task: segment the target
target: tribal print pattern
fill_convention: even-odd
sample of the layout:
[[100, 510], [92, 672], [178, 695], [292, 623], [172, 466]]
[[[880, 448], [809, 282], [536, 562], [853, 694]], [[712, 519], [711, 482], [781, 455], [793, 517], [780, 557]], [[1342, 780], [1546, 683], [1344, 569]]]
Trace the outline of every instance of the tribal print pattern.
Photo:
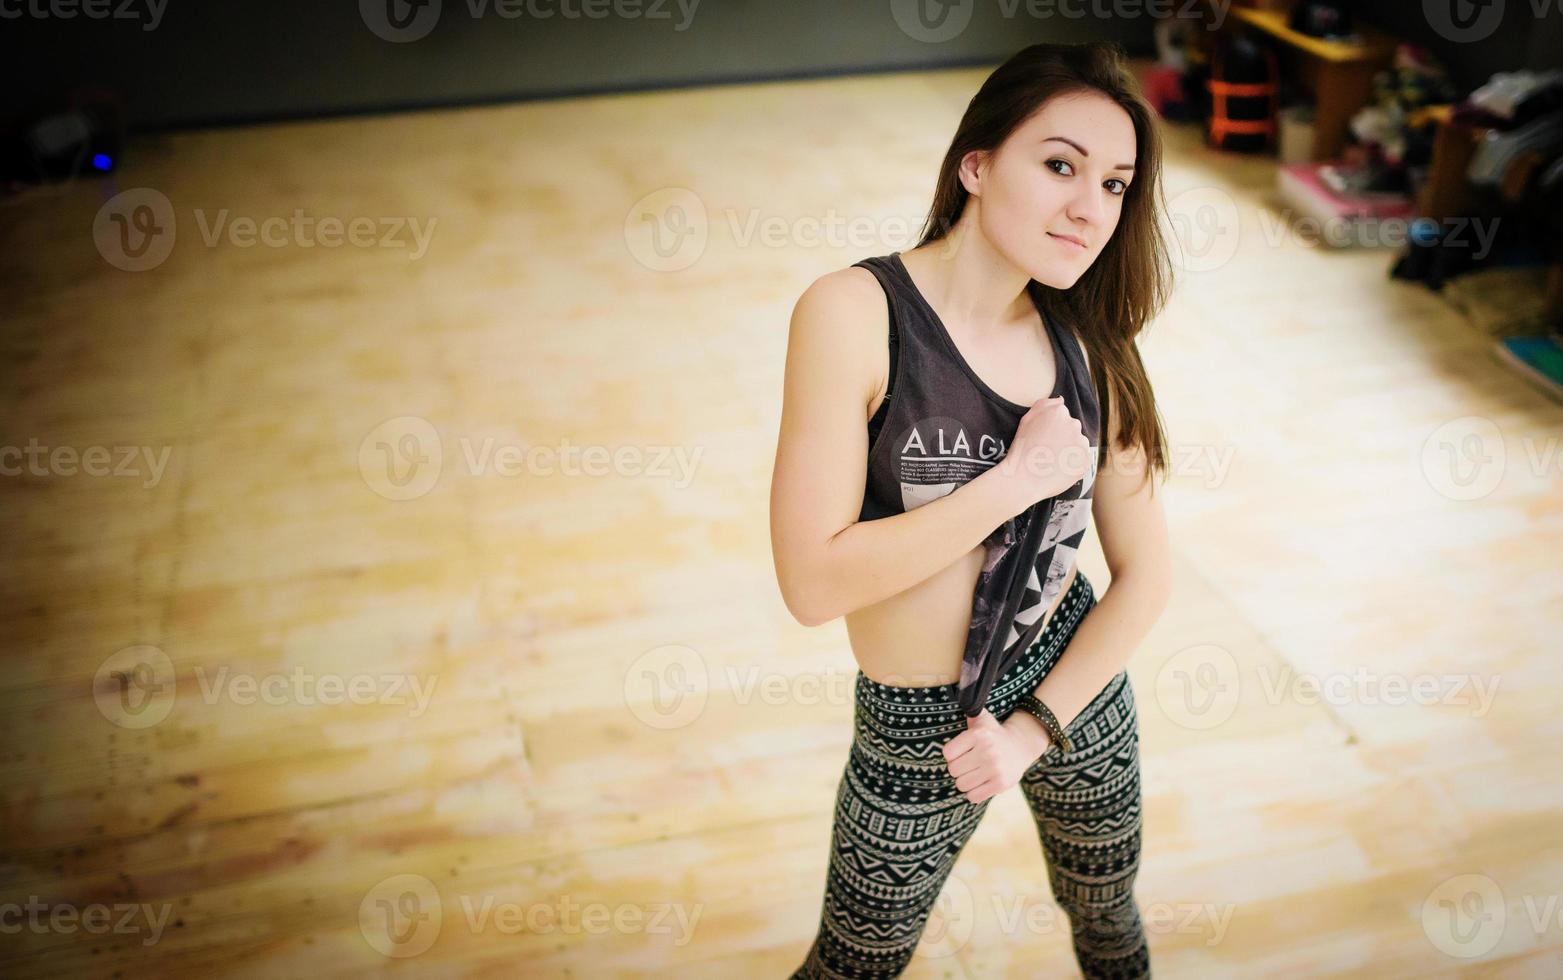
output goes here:
[[[968, 726], [953, 683], [914, 689], [877, 684], [859, 672], [856, 682], [854, 739], [838, 790], [824, 898], [817, 936], [791, 980], [897, 977], [905, 969], [921, 939], [927, 919], [959, 855], [977, 827], [992, 799], [972, 806], [956, 787], [940, 748]], [[1086, 978], [1149, 978], [1148, 940], [1131, 891], [1139, 863], [1142, 805], [1135, 706], [1127, 672], [1120, 672], [1066, 729], [1076, 749], [1066, 754], [1053, 745], [1019, 783], [1036, 823], [1053, 897], [1069, 917], [1076, 962]], [[985, 705], [1002, 723], [1022, 695], [1037, 689], [1096, 600], [1092, 584], [1078, 571], [1074, 582], [1035, 643], [993, 686]]]

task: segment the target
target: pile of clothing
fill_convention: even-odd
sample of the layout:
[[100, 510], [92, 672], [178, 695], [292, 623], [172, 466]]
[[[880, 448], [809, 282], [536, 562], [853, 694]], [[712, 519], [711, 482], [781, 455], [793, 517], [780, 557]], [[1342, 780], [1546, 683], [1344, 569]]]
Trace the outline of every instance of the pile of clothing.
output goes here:
[[1419, 162], [1430, 151], [1430, 147], [1419, 144], [1412, 150], [1411, 144], [1416, 136], [1409, 121], [1415, 111], [1431, 105], [1447, 104], [1454, 99], [1456, 90], [1446, 68], [1424, 48], [1404, 43], [1397, 46], [1392, 66], [1375, 74], [1373, 101], [1353, 115], [1349, 125], [1352, 133], [1362, 144], [1377, 147], [1382, 158], [1390, 165]]
[[1543, 72], [1523, 71], [1495, 73], [1488, 82], [1476, 89], [1460, 104], [1454, 107], [1453, 120], [1471, 125], [1504, 129], [1523, 124], [1538, 116], [1563, 107], [1563, 68]]
[[[1475, 193], [1479, 214], [1458, 216], [1438, 222], [1436, 232], [1411, 241], [1390, 275], [1419, 281], [1438, 291], [1446, 280], [1484, 266], [1541, 266], [1558, 261], [1563, 239], [1563, 70], [1498, 72], [1451, 109], [1451, 121], [1485, 128], [1464, 174]], [[1445, 235], [1447, 230], [1485, 220], [1498, 228], [1494, 249], [1479, 249], [1473, 236]]]
[[1489, 128], [1470, 163], [1466, 176], [1473, 184], [1501, 188], [1505, 199], [1518, 200], [1534, 177], [1543, 188], [1563, 178], [1563, 69], [1540, 73], [1532, 72], [1498, 73], [1454, 109], [1454, 118]]

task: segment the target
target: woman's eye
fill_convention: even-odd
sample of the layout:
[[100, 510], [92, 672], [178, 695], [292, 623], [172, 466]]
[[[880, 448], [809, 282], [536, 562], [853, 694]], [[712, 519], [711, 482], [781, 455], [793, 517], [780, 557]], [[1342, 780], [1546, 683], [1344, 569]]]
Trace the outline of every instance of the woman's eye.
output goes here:
[[[1073, 167], [1070, 162], [1061, 158], [1050, 158], [1045, 164], [1049, 169], [1064, 176], [1073, 176]], [[1116, 185], [1116, 189], [1111, 189], [1110, 193], [1120, 197], [1126, 191], [1128, 184], [1120, 179], [1113, 178], [1106, 181], [1106, 186]], [[1059, 167], [1066, 168], [1060, 172]]]

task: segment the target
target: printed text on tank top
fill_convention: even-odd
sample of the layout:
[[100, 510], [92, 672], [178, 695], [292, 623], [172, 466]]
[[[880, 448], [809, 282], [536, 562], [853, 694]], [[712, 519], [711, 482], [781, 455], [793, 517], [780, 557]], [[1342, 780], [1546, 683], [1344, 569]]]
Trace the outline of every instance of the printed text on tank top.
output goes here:
[[[950, 493], [1003, 458], [1029, 405], [1017, 403], [992, 388], [967, 361], [896, 253], [854, 263], [873, 273], [888, 297], [890, 376], [869, 420], [868, 472], [859, 520], [871, 520], [909, 511]], [[1005, 521], [983, 541], [984, 557], [976, 582], [959, 687], [964, 711], [977, 712], [994, 678], [1035, 639], [1076, 572], [1076, 558], [1088, 526], [1102, 419], [1082, 345], [1071, 325], [1043, 313], [1041, 287], [1028, 282], [1027, 293], [1055, 357], [1051, 396], [1058, 396], [1080, 424], [1092, 448], [1088, 472], [1080, 481]], [[1034, 363], [1037, 357], [1013, 355]]]

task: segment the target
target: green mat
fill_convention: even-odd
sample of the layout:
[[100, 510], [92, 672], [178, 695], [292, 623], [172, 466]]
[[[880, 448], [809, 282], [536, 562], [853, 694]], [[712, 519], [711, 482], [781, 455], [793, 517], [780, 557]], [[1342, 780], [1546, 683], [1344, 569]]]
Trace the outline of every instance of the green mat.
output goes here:
[[1500, 360], [1512, 366], [1523, 376], [1552, 396], [1563, 402], [1563, 338], [1551, 334], [1504, 337], [1496, 342], [1494, 350]]

